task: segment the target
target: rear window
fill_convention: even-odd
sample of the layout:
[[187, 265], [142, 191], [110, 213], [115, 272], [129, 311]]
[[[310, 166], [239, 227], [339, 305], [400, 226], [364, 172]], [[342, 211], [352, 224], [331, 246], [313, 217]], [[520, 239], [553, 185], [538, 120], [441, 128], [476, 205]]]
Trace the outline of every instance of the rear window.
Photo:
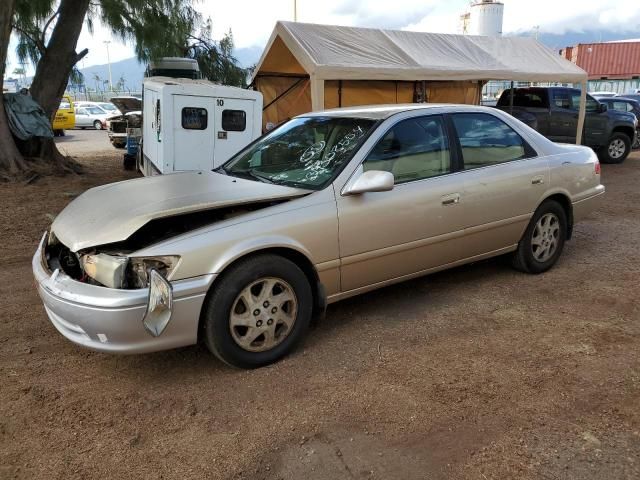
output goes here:
[[246, 128], [246, 112], [242, 110], [223, 110], [222, 115], [222, 129], [226, 131], [244, 131]]
[[[547, 92], [543, 90], [532, 90], [516, 89], [514, 92], [514, 100], [513, 105], [518, 107], [541, 108], [547, 108]], [[506, 107], [510, 105], [510, 90], [505, 90], [498, 101], [498, 106]]]
[[195, 107], [184, 107], [182, 110], [181, 120], [182, 128], [192, 130], [203, 130], [207, 129], [208, 121], [208, 117], [207, 110], [203, 108]]

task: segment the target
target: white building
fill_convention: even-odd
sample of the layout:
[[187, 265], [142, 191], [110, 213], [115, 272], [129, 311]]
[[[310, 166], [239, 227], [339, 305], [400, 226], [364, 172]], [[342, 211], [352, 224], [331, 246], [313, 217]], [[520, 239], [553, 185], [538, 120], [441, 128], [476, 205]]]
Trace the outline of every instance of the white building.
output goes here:
[[490, 36], [502, 36], [502, 31], [504, 8], [504, 4], [497, 0], [476, 0], [471, 3], [468, 18], [468, 24], [466, 28], [466, 33], [473, 35]]

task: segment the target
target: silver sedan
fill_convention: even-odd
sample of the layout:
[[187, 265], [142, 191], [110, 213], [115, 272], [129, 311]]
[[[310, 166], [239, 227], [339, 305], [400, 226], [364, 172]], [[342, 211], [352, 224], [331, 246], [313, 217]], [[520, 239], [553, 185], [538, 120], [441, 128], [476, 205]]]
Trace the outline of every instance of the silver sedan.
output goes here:
[[46, 312], [58, 331], [75, 343], [97, 350], [118, 353], [140, 353], [191, 345], [201, 340], [218, 358], [231, 365], [248, 368], [270, 364], [289, 352], [303, 337], [313, 315], [322, 312], [328, 304], [387, 285], [489, 257], [509, 254], [516, 269], [538, 275], [555, 265], [576, 223], [591, 211], [604, 193], [597, 156], [587, 147], [555, 144], [503, 112], [483, 107], [443, 105], [395, 105], [332, 110], [298, 116], [257, 140], [215, 171], [189, 172], [132, 180], [94, 188], [77, 198], [55, 219], [33, 258], [33, 269]]
[[97, 106], [82, 106], [75, 109], [75, 123], [76, 127], [81, 128], [93, 127], [94, 129], [99, 130], [106, 128], [106, 120], [111, 114], [108, 112]]

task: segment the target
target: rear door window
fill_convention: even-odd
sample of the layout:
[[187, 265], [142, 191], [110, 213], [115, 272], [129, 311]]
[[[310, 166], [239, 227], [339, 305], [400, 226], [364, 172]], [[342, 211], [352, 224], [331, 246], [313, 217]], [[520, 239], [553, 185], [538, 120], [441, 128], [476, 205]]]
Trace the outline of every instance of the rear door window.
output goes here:
[[504, 122], [493, 115], [482, 113], [458, 113], [451, 116], [460, 144], [465, 170], [489, 166], [534, 156], [534, 152], [524, 141], [517, 132]]
[[553, 99], [553, 103], [556, 108], [567, 109], [571, 109], [572, 107], [569, 92], [566, 90], [553, 90], [552, 95]]

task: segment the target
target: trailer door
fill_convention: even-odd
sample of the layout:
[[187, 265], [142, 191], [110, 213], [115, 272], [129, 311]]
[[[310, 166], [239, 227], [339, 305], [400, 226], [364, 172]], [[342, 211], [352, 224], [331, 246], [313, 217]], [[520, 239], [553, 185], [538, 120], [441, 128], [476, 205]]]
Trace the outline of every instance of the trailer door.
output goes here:
[[174, 143], [174, 170], [178, 171], [193, 170], [211, 170], [213, 166], [212, 157], [215, 141], [215, 124], [214, 120], [215, 100], [209, 97], [181, 95], [174, 95], [173, 119]]
[[253, 110], [255, 102], [251, 100], [220, 98], [216, 98], [216, 104], [215, 117], [216, 139], [214, 154], [214, 166], [218, 167], [247, 145], [253, 140]]

